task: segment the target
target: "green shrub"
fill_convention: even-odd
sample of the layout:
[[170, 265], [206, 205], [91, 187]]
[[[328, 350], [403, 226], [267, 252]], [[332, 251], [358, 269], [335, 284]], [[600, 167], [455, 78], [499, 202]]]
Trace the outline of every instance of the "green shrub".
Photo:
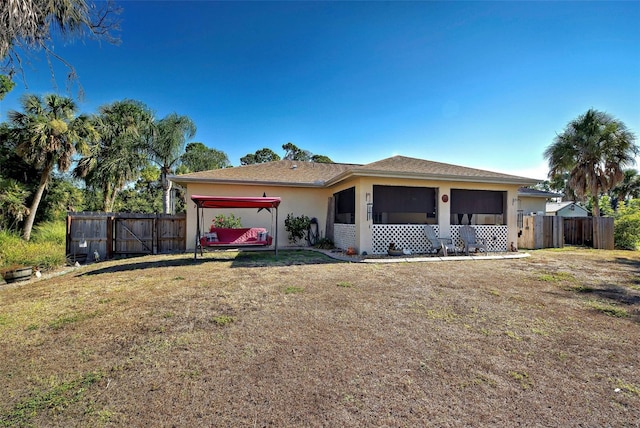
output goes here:
[[241, 219], [240, 217], [237, 217], [232, 213], [227, 216], [220, 214], [214, 217], [212, 221], [212, 226], [218, 228], [242, 228]]
[[615, 219], [614, 224], [614, 239], [616, 247], [623, 249], [636, 250], [640, 241], [640, 212], [636, 212], [628, 215], [622, 215]]
[[640, 244], [640, 200], [633, 199], [625, 203], [624, 201], [619, 202], [618, 209], [615, 215], [614, 224], [614, 241], [617, 248], [623, 249], [636, 250]]
[[310, 226], [311, 222], [310, 218], [305, 215], [299, 216], [297, 217], [290, 213], [285, 220], [285, 228], [288, 233], [288, 238], [291, 243], [295, 243], [299, 240], [304, 238], [306, 233]]
[[317, 243], [315, 245], [316, 248], [323, 249], [333, 249], [334, 247], [334, 243], [331, 239], [324, 237], [319, 239]]

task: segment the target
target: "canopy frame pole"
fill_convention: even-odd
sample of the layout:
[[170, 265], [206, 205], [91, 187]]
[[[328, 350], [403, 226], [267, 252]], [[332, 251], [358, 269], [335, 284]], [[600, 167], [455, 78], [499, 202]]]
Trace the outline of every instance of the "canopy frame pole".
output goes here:
[[199, 243], [200, 229], [200, 209], [199, 204], [196, 203], [196, 225], [197, 223], [196, 232], [194, 250], [194, 260], [197, 260], [197, 252]]
[[275, 250], [275, 256], [277, 259], [278, 255], [278, 208], [276, 205], [275, 210], [275, 231], [274, 235], [275, 243], [274, 242]]

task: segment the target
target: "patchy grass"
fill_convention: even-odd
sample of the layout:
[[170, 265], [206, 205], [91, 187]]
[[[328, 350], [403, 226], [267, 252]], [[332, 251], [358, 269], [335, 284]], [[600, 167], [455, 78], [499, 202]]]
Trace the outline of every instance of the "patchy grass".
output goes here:
[[233, 316], [223, 315], [217, 315], [219, 316], [214, 316], [212, 319], [214, 323], [220, 326], [224, 326], [229, 324], [235, 321], [235, 319]]
[[12, 408], [7, 410], [0, 415], [0, 426], [30, 426], [33, 419], [39, 415], [49, 413], [54, 414], [61, 413], [73, 405], [78, 405], [87, 409], [89, 408], [88, 404], [83, 400], [83, 394], [104, 376], [100, 373], [85, 373], [81, 377], [68, 381], [59, 382], [52, 380], [50, 385], [43, 389], [36, 389], [27, 397], [15, 403]]
[[553, 273], [543, 273], [539, 275], [539, 280], [547, 282], [554, 282], [573, 281], [575, 280], [574, 275], [568, 272], [557, 272]]
[[587, 305], [592, 308], [607, 315], [622, 318], [626, 317], [629, 315], [626, 309], [619, 307], [616, 305], [609, 303], [597, 301], [588, 301]]
[[91, 264], [45, 280], [0, 287], [0, 426], [429, 426], [635, 426], [640, 418], [640, 374], [638, 369], [640, 314], [640, 253], [567, 249], [560, 251], [534, 251], [528, 259], [462, 262], [398, 263], [381, 265], [337, 262], [320, 253], [308, 251], [256, 252], [211, 252], [194, 261], [190, 255], [153, 256]]

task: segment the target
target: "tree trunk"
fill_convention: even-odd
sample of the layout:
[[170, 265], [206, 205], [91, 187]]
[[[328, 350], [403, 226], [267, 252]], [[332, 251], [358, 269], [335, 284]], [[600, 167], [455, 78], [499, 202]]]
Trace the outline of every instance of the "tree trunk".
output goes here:
[[172, 186], [172, 182], [168, 178], [168, 174], [166, 171], [162, 171], [161, 176], [163, 192], [163, 210], [164, 214], [171, 214], [170, 197], [170, 191]]
[[598, 198], [593, 198], [593, 217], [600, 217], [600, 211]]
[[40, 180], [40, 182], [34, 195], [29, 214], [25, 223], [23, 230], [23, 240], [29, 241], [32, 230], [34, 223], [36, 213], [43, 194], [49, 179], [50, 174], [53, 169], [54, 164], [52, 163], [47, 164], [43, 170]]
[[105, 212], [113, 212], [117, 195], [117, 189], [114, 188], [112, 192], [110, 198], [108, 195], [105, 199]]

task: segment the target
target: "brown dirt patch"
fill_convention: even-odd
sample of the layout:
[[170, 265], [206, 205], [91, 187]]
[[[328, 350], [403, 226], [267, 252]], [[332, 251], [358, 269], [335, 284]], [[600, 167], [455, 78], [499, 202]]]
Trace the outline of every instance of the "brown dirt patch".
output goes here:
[[0, 289], [0, 425], [73, 426], [476, 426], [480, 425], [605, 426], [636, 426], [640, 425], [640, 253], [567, 249], [534, 251], [527, 259], [387, 264], [340, 263], [313, 252], [283, 252], [276, 262], [267, 254], [211, 253], [195, 262], [189, 255], [156, 256], [98, 263], [39, 281]]

